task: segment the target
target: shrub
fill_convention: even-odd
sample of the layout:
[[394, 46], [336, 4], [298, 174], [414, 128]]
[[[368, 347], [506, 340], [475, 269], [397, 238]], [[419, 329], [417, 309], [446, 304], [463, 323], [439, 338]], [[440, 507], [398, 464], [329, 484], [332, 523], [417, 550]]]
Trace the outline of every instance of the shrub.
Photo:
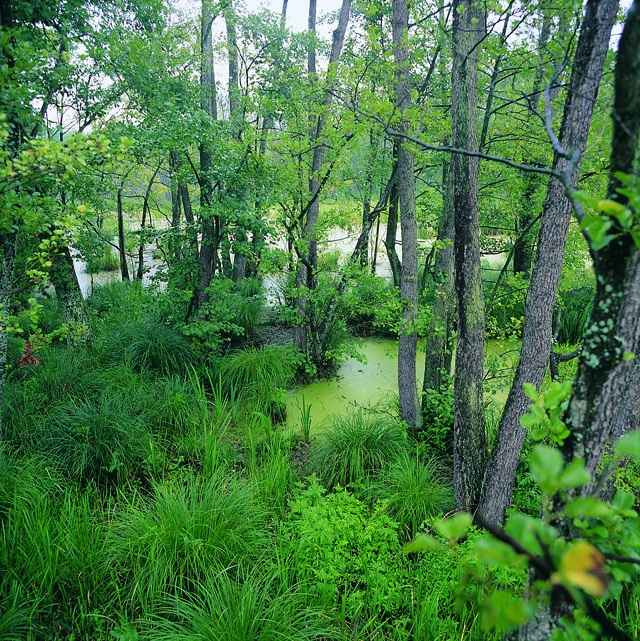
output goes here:
[[219, 568], [242, 564], [246, 560], [259, 556], [267, 541], [263, 521], [263, 509], [252, 493], [250, 486], [226, 475], [223, 470], [204, 480], [187, 477], [183, 483], [165, 484], [156, 486], [151, 500], [132, 500], [127, 509], [117, 516], [111, 546], [111, 552], [127, 585], [131, 601], [146, 607], [166, 591], [176, 595], [183, 589], [187, 590]]
[[328, 494], [313, 480], [309, 487], [301, 492], [292, 502], [290, 516], [285, 525], [285, 551], [291, 555], [295, 574], [324, 607], [340, 607], [351, 621], [376, 613], [392, 614], [399, 606], [403, 597], [404, 573], [395, 523], [380, 510], [369, 515], [364, 504], [344, 489]]
[[451, 486], [445, 482], [443, 472], [434, 459], [421, 460], [417, 453], [415, 455], [403, 454], [383, 471], [378, 482], [373, 485], [370, 491], [375, 498], [384, 501], [386, 508], [395, 520], [402, 525], [410, 536], [414, 534], [426, 520], [445, 511], [453, 506], [453, 496]]
[[420, 439], [425, 445], [428, 451], [439, 457], [451, 458], [453, 454], [453, 428], [454, 422], [453, 389], [450, 384], [437, 389], [429, 389], [423, 396], [422, 410], [423, 416], [423, 427], [420, 433]]
[[202, 349], [215, 353], [225, 346], [238, 344], [252, 335], [262, 315], [264, 307], [264, 295], [260, 281], [249, 280], [238, 283], [226, 278], [215, 278], [207, 289], [207, 301], [201, 305], [198, 311], [198, 317], [183, 327], [184, 333], [198, 343]]
[[180, 599], [176, 602], [171, 600], [167, 605], [167, 619], [157, 623], [150, 636], [151, 641], [193, 641], [197, 640], [218, 641], [298, 641], [327, 639], [330, 629], [317, 609], [309, 607], [306, 595], [283, 585], [282, 577], [273, 575], [263, 577], [254, 572], [235, 581], [226, 571], [207, 578], [193, 597]]
[[402, 305], [397, 289], [382, 278], [374, 275], [366, 268], [352, 271], [348, 289], [345, 295], [345, 313], [348, 324], [356, 334], [365, 336], [373, 334], [382, 334], [392, 336], [397, 336], [402, 316]]
[[406, 428], [400, 422], [381, 415], [369, 414], [362, 411], [358, 411], [353, 414], [337, 418], [328, 431], [324, 433], [312, 456], [313, 468], [321, 480], [329, 487], [339, 485], [346, 486], [354, 482], [364, 480], [380, 470], [407, 448]]

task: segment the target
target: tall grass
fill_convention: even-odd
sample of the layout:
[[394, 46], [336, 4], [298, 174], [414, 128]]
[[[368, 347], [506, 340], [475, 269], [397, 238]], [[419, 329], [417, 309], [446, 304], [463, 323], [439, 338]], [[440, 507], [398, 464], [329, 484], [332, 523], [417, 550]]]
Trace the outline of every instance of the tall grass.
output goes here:
[[185, 372], [193, 360], [193, 355], [189, 342], [179, 331], [151, 317], [119, 322], [114, 322], [103, 328], [98, 337], [96, 346], [100, 357], [106, 362], [125, 362], [137, 371], [148, 371], [166, 374]]
[[309, 606], [307, 596], [283, 584], [280, 577], [272, 573], [266, 574], [253, 571], [236, 580], [225, 571], [209, 576], [198, 588], [195, 596], [169, 601], [165, 609], [165, 619], [158, 622], [150, 636], [150, 641], [286, 641], [327, 640], [332, 638], [330, 625], [321, 612]]
[[264, 511], [249, 485], [226, 475], [222, 471], [205, 480], [189, 476], [183, 483], [167, 483], [157, 486], [150, 500], [130, 499], [128, 507], [117, 516], [111, 543], [111, 550], [132, 601], [145, 609], [165, 593], [177, 594], [203, 580], [218, 568], [240, 565], [247, 560], [258, 557], [265, 548], [267, 537], [264, 527]]
[[150, 452], [150, 434], [142, 420], [130, 414], [126, 397], [108, 396], [95, 401], [85, 400], [72, 400], [55, 407], [38, 431], [39, 451], [57, 465], [59, 469], [71, 478], [82, 481], [94, 481], [99, 483], [136, 477], [141, 475]]
[[355, 482], [364, 480], [380, 470], [408, 448], [406, 430], [401, 423], [385, 416], [358, 411], [350, 415], [337, 418], [329, 430], [323, 434], [316, 448], [312, 453], [312, 463], [314, 471], [327, 486], [332, 487], [337, 485], [346, 486]]
[[250, 348], [233, 352], [220, 360], [218, 366], [221, 381], [227, 389], [232, 388], [239, 394], [241, 399], [252, 404], [255, 409], [269, 410], [272, 404], [278, 400], [278, 394], [281, 389], [287, 387], [293, 380], [295, 372], [295, 354], [289, 347], [275, 346], [269, 346], [260, 349]]
[[453, 506], [453, 494], [451, 485], [447, 483], [442, 469], [434, 459], [421, 460], [417, 452], [413, 454], [404, 453], [383, 470], [378, 481], [372, 485], [370, 492], [376, 499], [384, 501], [388, 510], [397, 522], [403, 526], [409, 536], [414, 535], [427, 519], [442, 513]]

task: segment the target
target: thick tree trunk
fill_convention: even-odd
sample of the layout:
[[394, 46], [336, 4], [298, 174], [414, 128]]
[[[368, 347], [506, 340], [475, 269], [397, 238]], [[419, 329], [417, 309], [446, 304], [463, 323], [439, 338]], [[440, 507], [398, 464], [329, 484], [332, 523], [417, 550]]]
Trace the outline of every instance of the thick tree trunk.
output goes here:
[[130, 281], [126, 252], [123, 205], [122, 196], [122, 186], [117, 191], [117, 214], [118, 236], [118, 248], [121, 276], [123, 281]]
[[[570, 458], [576, 456], [584, 458], [590, 471], [594, 472], [607, 445], [625, 426], [619, 427], [618, 416], [640, 416], [640, 402], [637, 360], [640, 350], [640, 249], [630, 234], [618, 228], [619, 234], [603, 248], [592, 251], [597, 285], [592, 314], [584, 337], [577, 377], [566, 419], [572, 433], [565, 443], [565, 455]], [[615, 75], [615, 98], [613, 112], [613, 135], [608, 199], [627, 205], [627, 197], [617, 192], [622, 186], [618, 174], [637, 174], [636, 160], [640, 135], [640, 2], [636, 0], [629, 11], [618, 50]], [[625, 354], [635, 354], [632, 360], [625, 358]]]
[[63, 317], [66, 322], [75, 322], [87, 324], [88, 320], [84, 301], [69, 248], [66, 246], [54, 255], [52, 267], [50, 273], [50, 279], [56, 293], [57, 298], [62, 307]]
[[[412, 431], [419, 429], [421, 422], [421, 415], [418, 409], [418, 403], [416, 383], [417, 319], [418, 298], [417, 275], [417, 225], [416, 221], [414, 157], [406, 142], [399, 138], [398, 143], [398, 160], [396, 178], [399, 196], [402, 240], [402, 259], [400, 289], [403, 312], [402, 325], [399, 337], [398, 362], [398, 383], [400, 406], [400, 415]], [[410, 127], [406, 114], [411, 102], [409, 70], [408, 19], [408, 9], [406, 0], [394, 0], [392, 21], [395, 69], [395, 82], [396, 104], [401, 120], [399, 128], [402, 133], [409, 133]]]
[[[488, 467], [480, 509], [480, 514], [485, 521], [496, 524], [501, 523], [511, 499], [516, 470], [525, 436], [519, 420], [529, 407], [529, 400], [522, 389], [525, 382], [540, 386], [548, 364], [552, 342], [552, 315], [563, 262], [564, 247], [572, 211], [571, 204], [558, 180], [551, 179], [543, 211], [538, 241], [537, 256], [530, 283], [525, 310], [525, 320], [520, 360], [501, 421], [497, 445], [493, 454], [492, 462]], [[560, 136], [561, 145], [571, 154], [581, 155], [585, 149], [594, 105], [597, 95], [612, 28], [618, 7], [617, 0], [589, 0], [577, 45], [570, 86], [566, 101]], [[570, 172], [571, 183], [576, 184], [580, 163], [555, 154], [554, 167], [560, 173]]]
[[431, 319], [427, 332], [423, 391], [439, 389], [447, 381], [451, 366], [453, 331], [455, 323], [454, 282], [454, 237], [455, 233], [454, 214], [452, 199], [453, 185], [450, 160], [443, 163], [443, 210], [438, 233], [438, 241], [444, 241], [447, 245], [438, 251], [434, 269], [434, 300]]
[[[11, 303], [13, 286], [15, 247], [15, 238], [11, 235], [0, 234], [1, 261], [0, 266], [0, 407], [4, 407], [4, 394], [6, 375], [8, 339], [6, 325], [11, 309]], [[2, 414], [0, 412], [0, 441], [2, 440], [3, 434]]]
[[[485, 461], [485, 438], [483, 409], [484, 343], [485, 324], [480, 262], [479, 217], [477, 198], [477, 182], [478, 162], [476, 158], [455, 154], [452, 161], [454, 188], [453, 194], [455, 237], [454, 251], [455, 265], [455, 282], [458, 305], [458, 337], [455, 372], [454, 433], [454, 487], [457, 505], [462, 509], [473, 510], [479, 500]], [[453, 40], [454, 54], [452, 84], [452, 143], [454, 147], [477, 151], [476, 108], [477, 45], [485, 22], [479, 4], [474, 0], [455, 0], [453, 6]]]

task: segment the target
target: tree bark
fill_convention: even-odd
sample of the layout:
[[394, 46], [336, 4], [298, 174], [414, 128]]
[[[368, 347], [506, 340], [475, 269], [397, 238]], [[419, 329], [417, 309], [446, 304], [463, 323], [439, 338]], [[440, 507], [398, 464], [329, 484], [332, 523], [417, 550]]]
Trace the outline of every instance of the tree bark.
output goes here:
[[130, 280], [127, 261], [125, 239], [124, 220], [122, 194], [122, 186], [120, 186], [117, 191], [117, 213], [118, 235], [119, 260], [120, 264], [121, 277], [123, 281], [128, 281]]
[[[206, 291], [214, 275], [218, 259], [219, 238], [218, 233], [220, 227], [212, 212], [213, 191], [211, 178], [212, 160], [208, 141], [204, 140], [200, 144], [199, 148], [200, 162], [200, 189], [201, 245], [199, 259], [199, 280], [194, 304], [196, 308], [206, 301], [207, 296]], [[212, 121], [217, 119], [217, 98], [215, 82], [212, 34], [212, 25], [215, 17], [211, 0], [202, 0], [201, 9], [201, 62], [200, 91], [201, 107]]]
[[159, 163], [150, 179], [145, 192], [143, 200], [143, 207], [140, 234], [141, 232], [141, 237], [138, 250], [138, 263], [136, 277], [137, 280], [142, 281], [144, 270], [144, 250], [145, 246], [144, 237], [147, 221], [147, 216], [150, 215], [149, 206], [149, 200], [154, 181], [161, 167], [161, 163]]
[[401, 264], [396, 249], [399, 201], [399, 196], [397, 180], [398, 173], [397, 168], [399, 149], [397, 140], [394, 140], [393, 147], [393, 181], [388, 206], [388, 216], [384, 243], [392, 275], [394, 287], [400, 287]]
[[63, 317], [66, 322], [74, 322], [87, 324], [88, 320], [85, 305], [69, 248], [66, 246], [53, 256], [53, 264], [50, 273], [50, 279], [55, 290], [57, 299], [61, 305], [63, 313]]
[[[603, 248], [592, 251], [597, 287], [591, 318], [584, 337], [577, 377], [566, 419], [571, 432], [564, 446], [564, 456], [585, 458], [589, 471], [594, 473], [602, 455], [613, 436], [619, 436], [618, 416], [640, 416], [640, 400], [636, 361], [640, 352], [640, 249], [630, 234], [619, 227], [613, 227], [619, 233]], [[613, 136], [608, 193], [608, 198], [626, 206], [629, 199], [618, 191], [623, 186], [618, 173], [638, 175], [636, 161], [640, 136], [640, 2], [635, 0], [627, 16], [617, 55], [615, 75], [615, 95], [613, 113]], [[625, 354], [635, 354], [632, 360], [625, 358]]]
[[[456, 357], [454, 389], [454, 487], [457, 505], [462, 509], [473, 510], [479, 499], [485, 460], [485, 437], [483, 408], [484, 342], [485, 320], [481, 278], [477, 187], [478, 159], [456, 153], [452, 160], [454, 187], [453, 195], [455, 238], [454, 244], [455, 278], [458, 312], [458, 339]], [[482, 32], [484, 20], [477, 0], [453, 0], [453, 41], [454, 53], [452, 81], [452, 143], [454, 147], [477, 151], [476, 110], [477, 45]]]
[[[486, 522], [500, 524], [511, 499], [516, 470], [525, 436], [519, 420], [528, 409], [529, 401], [523, 390], [524, 382], [540, 386], [548, 364], [552, 342], [552, 315], [563, 262], [564, 248], [572, 212], [572, 206], [561, 183], [551, 178], [542, 215], [538, 241], [537, 256], [526, 301], [523, 339], [519, 363], [501, 420], [497, 444], [487, 472], [479, 513]], [[556, 171], [570, 174], [570, 183], [576, 185], [579, 169], [579, 159], [585, 148], [612, 28], [618, 7], [618, 0], [588, 0], [576, 50], [569, 91], [566, 99], [560, 135], [561, 146], [575, 157], [568, 158], [555, 153], [553, 166]]]
[[434, 282], [435, 288], [432, 315], [427, 332], [423, 392], [440, 389], [447, 381], [451, 367], [452, 353], [452, 340], [455, 320], [454, 285], [454, 245], [455, 228], [452, 198], [453, 184], [450, 160], [445, 160], [443, 164], [443, 209], [437, 239], [448, 244], [438, 251], [434, 267]]
[[[398, 383], [400, 406], [400, 416], [413, 431], [419, 429], [421, 422], [421, 415], [418, 409], [418, 403], [416, 382], [417, 320], [418, 298], [417, 273], [417, 230], [415, 196], [415, 162], [413, 154], [406, 142], [398, 138], [398, 160], [396, 176], [399, 197], [402, 240], [402, 257], [400, 291], [403, 310], [402, 324], [399, 337], [398, 362]], [[406, 113], [411, 105], [408, 32], [409, 13], [406, 0], [394, 0], [392, 21], [395, 69], [395, 84], [396, 104], [400, 117], [399, 129], [401, 133], [408, 133], [411, 127]]]

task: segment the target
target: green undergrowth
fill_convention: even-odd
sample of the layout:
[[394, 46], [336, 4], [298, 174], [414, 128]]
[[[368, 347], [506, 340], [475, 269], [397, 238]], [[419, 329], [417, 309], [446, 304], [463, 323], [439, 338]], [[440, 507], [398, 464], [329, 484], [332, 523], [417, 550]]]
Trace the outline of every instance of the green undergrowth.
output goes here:
[[[3, 442], [0, 451], [0, 640], [103, 641], [280, 641], [285, 640], [482, 641], [500, 638], [485, 631], [487, 614], [479, 603], [494, 589], [519, 593], [527, 574], [499, 568], [473, 554], [480, 534], [472, 530], [468, 544], [455, 548], [443, 540], [426, 554], [406, 554], [402, 546], [419, 533], [437, 534], [437, 520], [453, 510], [451, 474], [444, 451], [449, 448], [450, 409], [447, 395], [434, 400], [431, 415], [433, 439], [412, 440], [391, 408], [357, 412], [336, 420], [316, 438], [286, 430], [278, 414], [283, 392], [295, 376], [296, 358], [288, 347], [236, 348], [210, 356], [194, 347], [136, 285], [98, 289], [91, 300], [92, 329], [88, 343], [51, 345], [37, 349], [38, 364], [11, 370], [2, 407]], [[534, 505], [526, 479], [515, 490], [521, 509]]]

